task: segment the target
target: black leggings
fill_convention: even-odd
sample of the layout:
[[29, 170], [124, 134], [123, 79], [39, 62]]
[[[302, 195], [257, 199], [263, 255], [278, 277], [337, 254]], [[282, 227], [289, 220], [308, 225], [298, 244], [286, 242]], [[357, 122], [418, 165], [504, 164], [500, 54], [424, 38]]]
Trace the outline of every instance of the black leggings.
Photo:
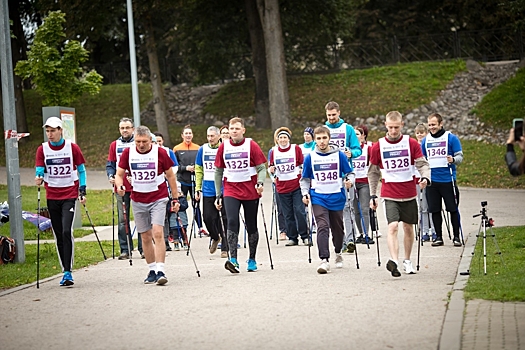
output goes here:
[[203, 224], [202, 223], [202, 219], [200, 207], [198, 203], [196, 203], [194, 196], [194, 191], [192, 186], [181, 184], [181, 190], [183, 194], [184, 198], [185, 196], [186, 198], [189, 191], [192, 202], [192, 209], [191, 209], [195, 219], [197, 221], [197, 225], [199, 229], [202, 228]]
[[249, 252], [249, 258], [255, 260], [256, 253], [259, 237], [257, 225], [257, 220], [259, 199], [251, 200], [241, 200], [231, 197], [224, 197], [224, 206], [226, 211], [228, 224], [227, 231], [227, 235], [231, 258], [237, 258], [237, 247], [240, 225], [239, 214], [241, 203], [244, 210], [244, 217], [248, 234]]
[[48, 199], [47, 202], [53, 233], [55, 237], [57, 250], [62, 268], [63, 271], [71, 271], [74, 260], [74, 247], [73, 224], [75, 212], [75, 207], [76, 197], [75, 199], [57, 200], [52, 200]]
[[[221, 210], [222, 218], [223, 223], [221, 224], [220, 220], [219, 211], [216, 209], [215, 204], [216, 197], [202, 197], [203, 207], [203, 219], [209, 233], [209, 235], [213, 240], [217, 240], [222, 236], [223, 232], [222, 227], [227, 228], [227, 217], [224, 205]], [[221, 251], [228, 251], [228, 247], [227, 240], [224, 240], [221, 245]]]
[[442, 238], [442, 215], [441, 217], [442, 199], [445, 203], [445, 207], [451, 216], [450, 220], [453, 228], [453, 233], [454, 237], [459, 237], [460, 231], [460, 219], [458, 211], [459, 201], [459, 190], [455, 181], [445, 183], [433, 182], [432, 185], [426, 188], [426, 193], [428, 205], [428, 210], [432, 215], [432, 219], [437, 236]]

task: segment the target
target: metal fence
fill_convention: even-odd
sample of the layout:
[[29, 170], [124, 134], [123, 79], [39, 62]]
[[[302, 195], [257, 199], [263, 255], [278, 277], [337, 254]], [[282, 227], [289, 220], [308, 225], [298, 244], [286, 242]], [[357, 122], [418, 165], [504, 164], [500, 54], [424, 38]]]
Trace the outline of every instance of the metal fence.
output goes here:
[[[357, 41], [351, 44], [304, 48], [295, 50], [287, 59], [287, 71], [291, 74], [320, 73], [348, 69], [365, 68], [375, 66], [380, 66], [403, 62], [428, 61], [469, 58], [483, 62], [520, 59], [525, 56], [524, 33], [502, 29], [498, 30], [470, 31], [453, 31], [449, 33], [435, 34], [424, 34], [417, 36], [395, 37], [371, 41]], [[160, 62], [163, 81], [176, 84], [183, 83], [190, 83], [195, 79], [192, 70], [184, 65], [180, 59], [166, 58]], [[96, 65], [88, 67], [94, 68], [103, 76], [105, 84], [130, 83], [130, 65], [128, 61]], [[252, 76], [250, 52], [245, 54], [232, 56], [228, 71], [223, 76], [228, 80], [237, 80]], [[143, 60], [138, 67], [139, 80], [149, 81], [149, 68], [147, 62]]]

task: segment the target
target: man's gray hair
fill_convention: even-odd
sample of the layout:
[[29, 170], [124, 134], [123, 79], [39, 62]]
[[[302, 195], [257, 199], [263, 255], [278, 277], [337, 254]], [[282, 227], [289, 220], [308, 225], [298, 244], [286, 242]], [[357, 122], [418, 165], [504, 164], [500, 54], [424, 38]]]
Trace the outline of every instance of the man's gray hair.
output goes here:
[[207, 133], [214, 132], [215, 132], [215, 134], [219, 135], [220, 133], [220, 131], [218, 127], [214, 126], [210, 126], [209, 128], [208, 126]]
[[147, 136], [151, 138], [151, 134], [152, 134], [149, 128], [145, 126], [141, 125], [142, 126], [138, 126], [135, 130], [135, 136]]

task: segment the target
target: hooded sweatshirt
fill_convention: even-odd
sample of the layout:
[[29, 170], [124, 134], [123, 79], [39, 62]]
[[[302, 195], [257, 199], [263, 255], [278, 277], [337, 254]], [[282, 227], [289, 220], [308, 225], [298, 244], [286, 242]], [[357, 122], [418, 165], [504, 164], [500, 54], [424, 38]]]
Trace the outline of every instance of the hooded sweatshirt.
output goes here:
[[362, 151], [359, 140], [358, 139], [352, 126], [348, 124], [342, 119], [340, 117], [339, 121], [334, 124], [332, 124], [327, 121], [326, 120], [325, 125], [330, 129], [336, 129], [345, 124], [346, 126], [346, 134], [345, 147], [349, 149], [352, 154], [352, 159], [361, 155]]

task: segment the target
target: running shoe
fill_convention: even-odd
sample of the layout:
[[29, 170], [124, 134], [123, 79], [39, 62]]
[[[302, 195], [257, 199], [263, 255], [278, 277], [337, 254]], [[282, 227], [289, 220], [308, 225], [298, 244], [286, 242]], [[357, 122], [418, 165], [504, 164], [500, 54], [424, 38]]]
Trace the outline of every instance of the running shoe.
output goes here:
[[303, 240], [303, 244], [306, 246], [313, 246], [313, 243], [308, 240], [310, 239], [306, 238], [304, 239]]
[[327, 260], [325, 259], [323, 259], [321, 263], [317, 269], [317, 272], [320, 274], [325, 274], [329, 272], [330, 270], [330, 266]]
[[168, 244], [165, 248], [166, 251], [172, 251], [172, 249]]
[[407, 274], [414, 274], [417, 272], [414, 269], [412, 264], [410, 260], [404, 260], [403, 262], [404, 272]]
[[357, 238], [355, 242], [357, 244], [366, 243], [365, 240], [365, 238], [361, 235], [358, 237]]
[[336, 268], [343, 268], [343, 257], [341, 253], [336, 253], [336, 259], [335, 264]]
[[174, 238], [173, 234], [170, 233], [168, 236], [168, 239], [169, 243], [173, 243], [174, 242]]
[[164, 272], [160, 271], [156, 273], [156, 284], [159, 285], [165, 285], [168, 281], [167, 277], [165, 276]]
[[221, 251], [221, 258], [228, 258], [228, 253], [225, 251]]
[[443, 246], [444, 244], [443, 240], [441, 236], [437, 236], [435, 240], [431, 243], [431, 246]]
[[296, 246], [298, 245], [298, 241], [292, 240], [289, 241], [289, 242], [284, 245], [287, 246]]
[[422, 237], [422, 241], [425, 242], [429, 242], [430, 240], [430, 236], [428, 234], [424, 234]]
[[60, 286], [70, 286], [74, 284], [74, 281], [72, 275], [70, 271], [65, 271], [62, 279], [60, 282]]
[[180, 247], [178, 242], [175, 242], [174, 245], [173, 250], [178, 251], [180, 251]]
[[[368, 237], [368, 244], [375, 244], [375, 241], [370, 237]], [[367, 244], [367, 236], [364, 236], [363, 239], [362, 244]]]
[[208, 236], [209, 234], [204, 228], [200, 228], [199, 233], [201, 235]]
[[150, 270], [148, 275], [146, 279], [144, 281], [145, 284], [153, 284], [157, 282], [157, 275], [154, 270]]
[[247, 269], [248, 272], [255, 272], [257, 269], [257, 264], [255, 260], [253, 259], [248, 259], [247, 264], [248, 264]]
[[355, 247], [355, 243], [351, 241], [352, 242], [349, 242], [346, 246], [348, 253], [354, 253], [356, 248]]
[[124, 252], [120, 254], [118, 258], [118, 260], [125, 260], [129, 259], [129, 256], [127, 252]]
[[232, 273], [239, 273], [240, 271], [238, 262], [236, 258], [231, 258], [231, 259], [226, 261], [225, 265], [225, 269], [226, 269]]
[[281, 232], [280, 235], [279, 239], [282, 240], [286, 240], [288, 239], [286, 234], [285, 232]]
[[400, 277], [401, 275], [401, 274], [398, 269], [397, 264], [397, 263], [390, 259], [387, 264], [386, 267], [388, 271], [390, 271], [393, 277]]
[[456, 247], [461, 247], [462, 245], [462, 244], [459, 237], [458, 236], [454, 236], [453, 241], [453, 245]]
[[432, 233], [432, 242], [435, 242], [437, 238], [437, 237], [436, 233]]
[[209, 250], [210, 254], [214, 254], [216, 252], [218, 245], [221, 240], [220, 236], [218, 240], [213, 240], [212, 238], [212, 242]]

